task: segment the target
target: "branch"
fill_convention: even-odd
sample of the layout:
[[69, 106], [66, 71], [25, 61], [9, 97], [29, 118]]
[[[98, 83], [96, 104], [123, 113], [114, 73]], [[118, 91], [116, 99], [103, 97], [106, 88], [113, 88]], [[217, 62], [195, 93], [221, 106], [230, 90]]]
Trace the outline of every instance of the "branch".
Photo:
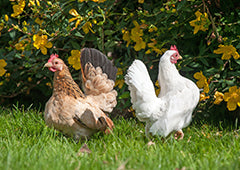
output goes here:
[[217, 36], [218, 39], [220, 36], [218, 32], [215, 24], [211, 14], [208, 7], [207, 6], [205, 2], [205, 0], [202, 0], [204, 7], [207, 11], [207, 13], [209, 16], [212, 26], [213, 29]]

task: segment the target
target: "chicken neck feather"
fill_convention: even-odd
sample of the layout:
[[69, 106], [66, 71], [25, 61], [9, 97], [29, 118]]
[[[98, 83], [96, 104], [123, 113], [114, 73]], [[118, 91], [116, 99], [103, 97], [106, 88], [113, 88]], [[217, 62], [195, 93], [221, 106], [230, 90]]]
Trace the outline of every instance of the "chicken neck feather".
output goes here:
[[53, 88], [53, 94], [62, 94], [74, 97], [76, 100], [78, 97], [85, 98], [85, 96], [79, 87], [75, 82], [72, 77], [66, 65], [64, 63], [63, 68], [61, 71], [56, 71], [54, 75]]

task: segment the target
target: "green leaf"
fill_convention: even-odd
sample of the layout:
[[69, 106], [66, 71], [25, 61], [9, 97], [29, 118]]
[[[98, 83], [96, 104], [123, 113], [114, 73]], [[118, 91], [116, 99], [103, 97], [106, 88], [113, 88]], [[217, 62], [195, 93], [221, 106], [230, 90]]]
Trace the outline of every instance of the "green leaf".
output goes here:
[[36, 76], [36, 78], [42, 78], [44, 76], [40, 73], [38, 73], [34, 76]]
[[20, 53], [16, 53], [15, 56], [16, 58], [21, 59], [22, 59], [22, 58]]
[[26, 62], [25, 64], [24, 62], [24, 67], [29, 68], [33, 66], [29, 63], [27, 62]]
[[25, 57], [29, 57], [33, 54], [30, 54], [33, 52], [29, 51], [24, 51], [23, 53]]
[[180, 69], [182, 70], [180, 71], [194, 71], [195, 69], [188, 67], [184, 67]]
[[129, 91], [125, 92], [117, 98], [121, 99], [126, 99], [130, 97], [130, 93], [128, 92]]
[[74, 35], [81, 38], [85, 38], [84, 37], [80, 32], [76, 32]]
[[203, 58], [199, 58], [199, 59], [204, 65], [209, 66], [209, 65], [206, 59], [202, 57]]
[[104, 31], [104, 34], [107, 35], [111, 35], [115, 33], [115, 31], [111, 30], [108, 30]]
[[235, 60], [235, 61], [239, 66], [240, 64], [240, 60]]
[[15, 40], [16, 32], [16, 30], [12, 30], [14, 31], [9, 32], [9, 36], [14, 40]]
[[71, 44], [74, 49], [80, 49], [81, 48], [79, 44], [78, 43], [74, 41], [70, 41]]

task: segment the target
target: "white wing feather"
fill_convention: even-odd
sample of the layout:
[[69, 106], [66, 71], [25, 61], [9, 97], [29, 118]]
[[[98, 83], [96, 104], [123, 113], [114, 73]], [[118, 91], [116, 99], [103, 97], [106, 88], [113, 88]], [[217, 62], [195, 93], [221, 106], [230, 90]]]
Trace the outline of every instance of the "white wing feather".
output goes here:
[[181, 90], [177, 90], [173, 92], [175, 93], [170, 93], [162, 98], [160, 99], [168, 101], [167, 104], [168, 109], [166, 111], [162, 117], [152, 124], [149, 130], [149, 132], [150, 132], [154, 135], [158, 134], [165, 137], [169, 135], [172, 131], [177, 131], [188, 126], [190, 124], [192, 117], [192, 113], [196, 106], [199, 100], [199, 90], [194, 83], [184, 78], [183, 80], [185, 79], [182, 84], [178, 84], [183, 88]]

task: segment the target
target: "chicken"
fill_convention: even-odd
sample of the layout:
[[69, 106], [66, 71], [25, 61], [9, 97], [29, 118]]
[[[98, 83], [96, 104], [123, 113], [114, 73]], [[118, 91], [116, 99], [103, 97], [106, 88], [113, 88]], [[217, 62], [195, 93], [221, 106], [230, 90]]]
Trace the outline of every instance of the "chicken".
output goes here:
[[112, 121], [104, 112], [111, 112], [117, 103], [116, 99], [117, 93], [113, 88], [115, 83], [117, 69], [106, 56], [96, 49], [84, 48], [81, 52], [81, 67], [83, 88], [85, 93], [83, 93], [79, 87], [74, 81], [67, 67], [57, 54], [52, 54], [49, 60], [44, 66], [49, 68], [50, 71], [54, 72], [53, 88], [53, 92], [51, 97], [46, 104], [44, 118], [48, 127], [53, 127], [67, 135], [73, 137], [77, 140], [90, 137], [94, 133], [98, 131], [102, 131], [106, 133], [112, 131], [114, 125]]
[[167, 51], [164, 54], [160, 59], [159, 66], [158, 80], [161, 88], [160, 95], [156, 96], [153, 84], [148, 73], [146, 66], [139, 60], [135, 60], [129, 68], [125, 77], [125, 81], [130, 91], [131, 100], [132, 106], [136, 113], [136, 117], [141, 121], [146, 123], [145, 131], [146, 135], [152, 134], [153, 135], [159, 135], [165, 137], [167, 137], [170, 133], [175, 131], [175, 139], [183, 139], [184, 135], [182, 129], [186, 127], [190, 124], [192, 117], [192, 113], [199, 101], [200, 93], [198, 87], [190, 80], [180, 75], [175, 65], [178, 59], [182, 59], [175, 45]]

